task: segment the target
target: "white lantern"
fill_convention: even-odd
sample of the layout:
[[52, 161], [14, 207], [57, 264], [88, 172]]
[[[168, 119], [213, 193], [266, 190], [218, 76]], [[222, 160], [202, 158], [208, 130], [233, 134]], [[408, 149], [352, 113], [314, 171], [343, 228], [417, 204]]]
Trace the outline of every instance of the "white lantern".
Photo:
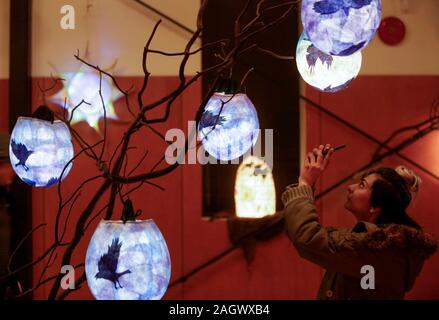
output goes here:
[[65, 123], [57, 120], [53, 122], [31, 117], [19, 117], [11, 135], [9, 150], [10, 160], [13, 168], [22, 181], [32, 186], [39, 187], [48, 187], [56, 184], [68, 174], [72, 166], [71, 162], [66, 169], [62, 177], [60, 177], [64, 168], [74, 155], [74, 150], [69, 129]]
[[381, 0], [302, 0], [302, 8], [301, 13], [302, 23], [305, 31], [314, 45], [319, 49], [327, 54], [343, 56], [347, 56], [366, 47], [374, 36], [380, 24], [381, 14]]
[[94, 233], [87, 250], [85, 268], [88, 286], [96, 299], [101, 300], [160, 300], [166, 291], [170, 279], [171, 271], [170, 257], [166, 243], [160, 231], [153, 220], [119, 221], [110, 221], [102, 220]]
[[316, 48], [303, 31], [298, 43], [296, 53], [296, 63], [300, 74], [305, 82], [321, 91], [328, 92], [337, 92], [347, 87], [355, 78], [361, 69], [362, 55], [359, 51], [349, 56], [333, 56], [325, 53]]
[[266, 162], [259, 158], [254, 156], [247, 156], [238, 168], [235, 184], [235, 200], [236, 214], [238, 217], [253, 218], [261, 218], [265, 216], [274, 214], [276, 211], [276, 204], [275, 187], [271, 169]]
[[206, 151], [216, 159], [228, 161], [240, 157], [253, 147], [257, 140], [259, 132], [259, 122], [257, 112], [253, 104], [247, 96], [248, 95], [242, 93], [228, 94], [217, 92], [212, 95], [206, 105], [202, 116], [198, 126], [198, 139], [201, 140]]

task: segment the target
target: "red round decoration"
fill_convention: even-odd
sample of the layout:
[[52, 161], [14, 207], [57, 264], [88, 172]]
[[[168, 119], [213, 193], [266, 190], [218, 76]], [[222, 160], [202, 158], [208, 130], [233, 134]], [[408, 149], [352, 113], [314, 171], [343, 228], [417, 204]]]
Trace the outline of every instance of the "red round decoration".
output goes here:
[[395, 17], [385, 17], [381, 22], [378, 30], [378, 34], [381, 40], [385, 43], [389, 45], [395, 45], [401, 42], [405, 35], [405, 25], [399, 18]]

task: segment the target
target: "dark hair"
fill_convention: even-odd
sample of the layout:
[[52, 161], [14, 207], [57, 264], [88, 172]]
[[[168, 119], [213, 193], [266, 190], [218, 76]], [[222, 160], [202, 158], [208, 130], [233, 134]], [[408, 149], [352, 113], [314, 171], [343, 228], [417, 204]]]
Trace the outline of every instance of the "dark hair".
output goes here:
[[370, 201], [372, 207], [381, 208], [381, 213], [377, 219], [376, 224], [378, 225], [395, 223], [415, 228], [419, 230], [421, 229], [420, 225], [416, 222], [407, 214], [406, 210], [412, 199], [411, 190], [418, 181], [415, 179], [411, 182], [400, 174], [397, 170], [385, 167], [376, 169], [367, 172], [367, 175], [375, 173], [380, 177], [375, 181], [371, 187], [372, 191]]

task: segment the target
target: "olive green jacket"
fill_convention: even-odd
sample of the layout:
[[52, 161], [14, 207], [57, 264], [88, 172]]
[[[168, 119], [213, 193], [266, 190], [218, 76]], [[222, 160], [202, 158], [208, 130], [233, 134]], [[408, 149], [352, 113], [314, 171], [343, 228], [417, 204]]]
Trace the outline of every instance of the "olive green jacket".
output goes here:
[[[317, 299], [403, 299], [406, 292], [412, 288], [416, 279], [422, 268], [424, 261], [436, 251], [437, 245], [436, 240], [428, 234], [410, 227], [394, 224], [379, 226], [366, 222], [360, 222], [352, 229], [345, 229], [326, 227], [320, 225], [314, 202], [313, 189], [308, 186], [295, 187], [290, 185], [283, 194], [282, 199], [285, 206], [285, 213], [287, 233], [301, 257], [311, 261], [325, 268], [326, 272], [317, 295]], [[362, 271], [362, 266], [373, 266], [373, 272], [371, 268]]]

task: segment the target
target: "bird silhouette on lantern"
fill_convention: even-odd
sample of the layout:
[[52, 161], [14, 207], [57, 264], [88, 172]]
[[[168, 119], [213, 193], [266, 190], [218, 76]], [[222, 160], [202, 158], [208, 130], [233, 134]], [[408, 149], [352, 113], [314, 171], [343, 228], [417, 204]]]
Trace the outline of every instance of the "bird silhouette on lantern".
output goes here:
[[114, 285], [115, 289], [123, 288], [120, 283], [119, 280], [120, 277], [131, 272], [130, 270], [126, 270], [122, 272], [117, 272], [118, 263], [120, 251], [122, 244], [119, 240], [119, 238], [114, 238], [112, 242], [108, 247], [108, 252], [102, 256], [99, 260], [98, 264], [98, 268], [99, 272], [95, 276], [96, 279], [105, 279], [112, 282]]
[[17, 143], [13, 138], [11, 141], [11, 146], [13, 154], [14, 154], [19, 161], [19, 162], [15, 164], [15, 167], [22, 166], [26, 170], [24, 171], [28, 171], [30, 169], [26, 166], [26, 162], [29, 157], [35, 151], [30, 150], [29, 151], [25, 145], [21, 143]]

